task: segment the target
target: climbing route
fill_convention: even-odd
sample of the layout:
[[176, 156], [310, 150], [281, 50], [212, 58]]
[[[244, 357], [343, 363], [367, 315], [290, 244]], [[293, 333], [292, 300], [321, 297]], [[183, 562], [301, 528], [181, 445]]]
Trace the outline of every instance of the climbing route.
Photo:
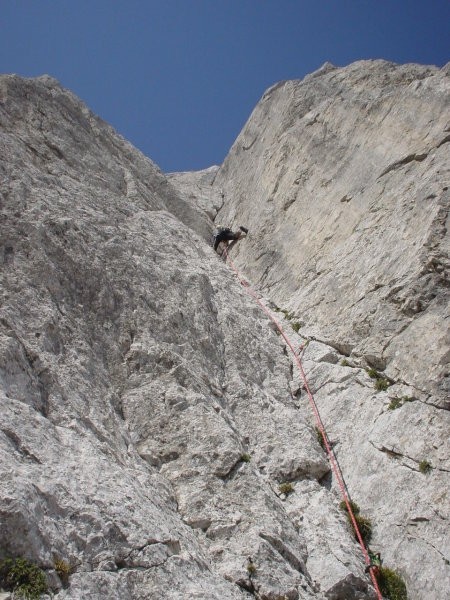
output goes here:
[[337, 481], [357, 538], [363, 554], [366, 565], [369, 569], [370, 576], [377, 595], [378, 600], [383, 600], [374, 571], [372, 567], [368, 550], [364, 542], [355, 517], [350, 497], [347, 490], [338, 461], [331, 446], [315, 400], [310, 388], [303, 366], [300, 356], [301, 352], [296, 352], [295, 347], [285, 332], [281, 324], [267, 307], [263, 303], [256, 292], [251, 286], [243, 277], [229, 256], [228, 252], [225, 250], [226, 263], [232, 268], [239, 281], [249, 296], [253, 298], [254, 300], [275, 325], [292, 353], [296, 365], [302, 377], [304, 388], [306, 390], [311, 408], [315, 417], [316, 425], [321, 434], [331, 467]]

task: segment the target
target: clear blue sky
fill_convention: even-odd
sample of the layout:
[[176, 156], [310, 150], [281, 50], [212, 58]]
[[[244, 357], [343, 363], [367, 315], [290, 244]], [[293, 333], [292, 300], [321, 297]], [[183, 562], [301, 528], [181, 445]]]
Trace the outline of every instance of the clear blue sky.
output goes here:
[[450, 60], [450, 0], [0, 0], [0, 72], [34, 76], [46, 73], [53, 76], [83, 99], [91, 108], [167, 172], [198, 169], [221, 163], [255, 105], [267, 88], [280, 80], [301, 78], [320, 67], [327, 60], [340, 67], [359, 59], [382, 58], [400, 63], [415, 62], [441, 66]]

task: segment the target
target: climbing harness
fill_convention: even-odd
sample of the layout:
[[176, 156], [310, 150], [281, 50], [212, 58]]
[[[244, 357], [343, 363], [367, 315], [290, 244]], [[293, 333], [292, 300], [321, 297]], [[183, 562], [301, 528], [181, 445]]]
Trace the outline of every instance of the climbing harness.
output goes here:
[[317, 406], [307, 380], [305, 372], [300, 358], [301, 352], [297, 351], [278, 320], [272, 314], [259, 298], [256, 292], [251, 286], [242, 276], [225, 249], [225, 259], [235, 273], [240, 283], [246, 291], [255, 301], [276, 326], [293, 355], [296, 364], [300, 372], [309, 401], [316, 420], [316, 424], [321, 434], [331, 466], [337, 481], [357, 538], [361, 548], [378, 600], [383, 600], [374, 571], [373, 565], [359, 529], [351, 504], [350, 497], [347, 490], [338, 461], [328, 440], [328, 437]]

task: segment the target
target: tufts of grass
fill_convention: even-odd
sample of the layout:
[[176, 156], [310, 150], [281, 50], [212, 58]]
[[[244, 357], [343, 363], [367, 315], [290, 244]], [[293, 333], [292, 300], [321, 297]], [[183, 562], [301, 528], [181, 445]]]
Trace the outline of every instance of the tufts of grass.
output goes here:
[[297, 333], [298, 333], [301, 327], [302, 326], [300, 322], [293, 322], [291, 325], [293, 330]]
[[432, 466], [428, 461], [424, 459], [425, 460], [420, 461], [419, 466], [419, 470], [422, 474], [426, 474], [430, 472], [432, 470]]
[[292, 320], [294, 317], [294, 313], [290, 313], [289, 311], [285, 309], [281, 309], [280, 312], [282, 312], [287, 320]]
[[407, 600], [407, 591], [405, 583], [398, 573], [386, 567], [380, 567], [377, 576], [377, 580], [382, 596], [389, 600]]
[[389, 410], [394, 410], [402, 406], [407, 402], [411, 402], [414, 401], [414, 398], [407, 396], [404, 396], [400, 397], [392, 398], [388, 407]]
[[[355, 502], [351, 500], [349, 502], [352, 511], [355, 516], [359, 514], [360, 513], [360, 509], [359, 505]], [[347, 503], [343, 500], [342, 500], [339, 505], [340, 509], [348, 513]]]
[[382, 377], [380, 373], [375, 369], [373, 368], [368, 368], [370, 369], [366, 369], [366, 371], [369, 376], [370, 377], [375, 380], [374, 385], [375, 389], [378, 391], [386, 391], [390, 384], [388, 380], [387, 379]]
[[403, 404], [403, 403], [400, 398], [392, 398], [388, 406], [389, 411], [390, 410], [394, 410], [401, 407]]
[[[362, 516], [363, 515], [355, 515], [355, 519], [357, 523], [361, 536], [366, 546], [368, 545], [371, 540], [372, 536], [372, 524], [370, 519]], [[356, 531], [355, 533], [355, 537], [357, 540]]]
[[21, 557], [13, 559], [9, 558], [0, 561], [0, 586], [9, 591], [13, 591], [15, 597], [27, 600], [35, 600], [39, 599], [41, 595], [46, 593], [48, 589], [45, 573], [38, 567], [34, 564]]
[[315, 430], [317, 439], [320, 445], [324, 451], [326, 451], [326, 447], [323, 436], [320, 429], [316, 426], [315, 425]]
[[292, 484], [290, 482], [286, 482], [281, 484], [280, 484], [278, 489], [279, 489], [280, 494], [289, 495], [289, 494], [294, 492], [294, 488]]
[[[370, 520], [360, 514], [360, 509], [356, 502], [350, 501], [349, 503], [362, 538], [366, 546], [368, 545], [371, 539], [372, 535], [372, 524]], [[354, 526], [345, 501], [340, 502], [340, 508], [346, 512], [348, 520], [353, 530]], [[356, 540], [357, 538], [356, 531], [354, 531]]]
[[55, 559], [54, 563], [54, 567], [63, 584], [67, 585], [69, 580], [69, 576], [73, 573], [73, 570], [69, 563], [62, 559]]
[[389, 386], [389, 382], [387, 379], [383, 378], [377, 378], [375, 381], [375, 389], [378, 391], [386, 391]]

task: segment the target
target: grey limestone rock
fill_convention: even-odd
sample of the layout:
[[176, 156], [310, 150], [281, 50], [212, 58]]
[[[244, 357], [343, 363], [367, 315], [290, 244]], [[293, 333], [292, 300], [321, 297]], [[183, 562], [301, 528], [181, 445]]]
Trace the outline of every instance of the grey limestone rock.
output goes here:
[[[278, 491], [281, 482], [320, 482], [330, 469], [310, 424], [291, 395], [291, 370], [283, 344], [207, 242], [213, 225], [203, 205], [192, 203], [147, 159], [86, 108], [82, 102], [47, 76], [30, 81], [13, 75], [0, 78], [1, 213], [0, 410], [0, 558], [23, 556], [45, 569], [55, 599], [146, 599], [323, 599], [328, 589], [308, 569], [308, 540], [297, 516], [289, 516], [289, 500]], [[365, 581], [365, 598], [372, 598], [360, 555], [347, 531], [339, 541], [350, 564], [341, 577]], [[67, 577], [58, 577], [57, 561], [63, 561], [72, 571]]]
[[[0, 261], [2, 278], [0, 312], [0, 556], [24, 556], [45, 570], [55, 599], [154, 599], [367, 600], [375, 598], [362, 555], [341, 508], [337, 486], [318, 438], [303, 383], [275, 326], [246, 293], [231, 269], [215, 255], [209, 243], [214, 224], [249, 225], [251, 235], [233, 249], [233, 258], [301, 352], [304, 367], [351, 496], [373, 523], [373, 548], [406, 579], [410, 600], [445, 599], [449, 583], [448, 347], [446, 324], [448, 320], [448, 69], [374, 61], [339, 69], [328, 64], [303, 80], [278, 83], [266, 93], [221, 167], [167, 176], [55, 80], [46, 76], [31, 80], [9, 75], [0, 77]], [[59, 559], [72, 568], [67, 579], [57, 574]]]
[[[410, 599], [445, 598], [450, 588], [449, 483], [449, 383], [450, 367], [449, 300], [449, 201], [450, 83], [447, 66], [443, 68], [393, 64], [383, 61], [362, 61], [341, 69], [328, 64], [302, 81], [286, 81], [266, 91], [217, 174], [214, 185], [224, 190], [225, 202], [216, 219], [234, 226], [245, 220], [251, 230], [245, 244], [237, 245], [233, 259], [255, 285], [299, 324], [302, 337], [312, 341], [305, 353], [306, 369], [352, 495], [374, 522], [373, 543], [391, 566], [405, 578]], [[311, 574], [329, 562], [315, 545], [308, 562]], [[309, 506], [311, 523], [316, 523], [321, 513]], [[365, 371], [371, 368], [372, 380]]]

